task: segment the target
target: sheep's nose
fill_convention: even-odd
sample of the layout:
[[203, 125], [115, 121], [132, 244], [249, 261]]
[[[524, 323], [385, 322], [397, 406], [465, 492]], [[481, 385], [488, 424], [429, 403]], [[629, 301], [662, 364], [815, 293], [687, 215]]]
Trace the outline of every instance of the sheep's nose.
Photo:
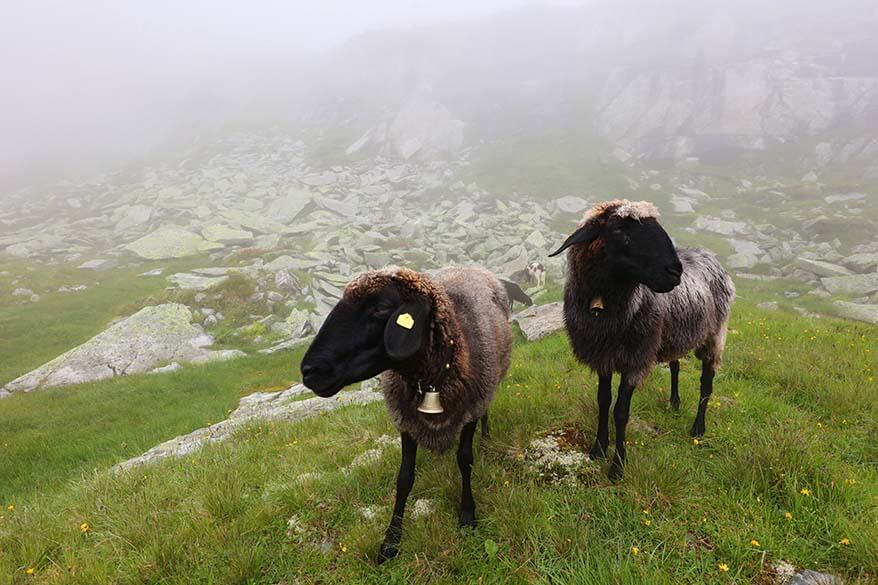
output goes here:
[[314, 377], [320, 378], [321, 374], [325, 374], [327, 369], [311, 362], [303, 362], [300, 369], [302, 374], [303, 380], [307, 386], [309, 380], [313, 380]]
[[682, 263], [675, 263], [677, 264], [670, 265], [666, 267], [666, 271], [672, 276], [679, 279], [682, 275]]

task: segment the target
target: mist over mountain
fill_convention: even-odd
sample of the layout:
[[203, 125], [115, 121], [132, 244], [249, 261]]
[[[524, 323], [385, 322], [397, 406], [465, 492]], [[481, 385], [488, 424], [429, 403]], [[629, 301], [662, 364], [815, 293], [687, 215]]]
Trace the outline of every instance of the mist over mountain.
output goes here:
[[[381, 124], [388, 124], [411, 99], [426, 101], [463, 123], [462, 144], [467, 146], [529, 133], [589, 136], [600, 141], [606, 154], [618, 146], [631, 156], [653, 161], [679, 162], [695, 156], [706, 162], [743, 162], [759, 166], [770, 156], [773, 166], [787, 165], [796, 170], [843, 167], [858, 179], [876, 178], [878, 105], [878, 13], [868, 0], [847, 0], [829, 5], [788, 1], [719, 3], [690, 0], [628, 0], [571, 6], [530, 6], [492, 15], [427, 26], [367, 32], [325, 51], [297, 48], [293, 37], [282, 46], [229, 44], [188, 31], [166, 34], [121, 28], [106, 41], [97, 32], [115, 24], [105, 15], [94, 27], [95, 40], [86, 50], [64, 51], [49, 38], [41, 51], [22, 41], [6, 53], [5, 86], [13, 88], [0, 101], [5, 136], [0, 141], [0, 168], [6, 184], [41, 177], [104, 170], [237, 129], [330, 128], [350, 142]], [[182, 33], [193, 39], [189, 45], [180, 42]]]
[[321, 105], [331, 104], [345, 123], [365, 125], [377, 115], [388, 115], [413, 92], [430, 95], [466, 124], [468, 143], [551, 127], [571, 133], [592, 133], [608, 145], [654, 161], [699, 157], [714, 162], [737, 160], [755, 162], [770, 151], [775, 164], [790, 163], [795, 167], [858, 165], [868, 178], [875, 178], [874, 160], [878, 147], [873, 130], [878, 124], [878, 13], [864, 2], [852, 1], [829, 7], [786, 2], [718, 4], [680, 0], [662, 3], [634, 0], [618, 3], [600, 2], [578, 7], [533, 7], [490, 17], [407, 32], [393, 31], [364, 35], [325, 55], [315, 87]]

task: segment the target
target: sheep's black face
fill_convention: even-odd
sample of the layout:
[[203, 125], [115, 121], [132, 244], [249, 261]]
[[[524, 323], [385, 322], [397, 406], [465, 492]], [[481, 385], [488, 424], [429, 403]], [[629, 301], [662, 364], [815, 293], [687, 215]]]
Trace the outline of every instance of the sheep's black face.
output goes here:
[[647, 218], [640, 220], [625, 218], [616, 225], [607, 225], [606, 233], [601, 236], [607, 248], [607, 257], [612, 271], [619, 279], [628, 281], [633, 280], [645, 285], [655, 292], [662, 293], [669, 292], [680, 284], [683, 268], [671, 239], [655, 218]]
[[418, 303], [404, 302], [395, 286], [389, 285], [375, 294], [355, 300], [343, 298], [331, 311], [302, 360], [301, 369], [304, 384], [322, 398], [333, 396], [347, 385], [367, 379], [395, 366], [415, 355], [423, 345], [428, 326], [429, 306], [424, 302]]

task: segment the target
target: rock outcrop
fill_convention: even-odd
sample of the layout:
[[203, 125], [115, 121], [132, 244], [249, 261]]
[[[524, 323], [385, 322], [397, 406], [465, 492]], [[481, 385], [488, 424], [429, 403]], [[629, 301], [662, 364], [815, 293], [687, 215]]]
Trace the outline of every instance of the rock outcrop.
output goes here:
[[132, 315], [119, 321], [88, 341], [7, 384], [1, 390], [7, 393], [27, 392], [46, 387], [95, 381], [125, 375], [150, 371], [158, 365], [174, 361], [196, 363], [235, 358], [244, 354], [238, 350], [213, 351], [206, 349], [213, 341], [198, 324], [192, 324], [192, 312], [184, 305], [172, 303], [144, 308]]
[[287, 390], [276, 392], [258, 392], [242, 398], [237, 409], [226, 420], [172, 439], [160, 444], [141, 455], [116, 465], [114, 469], [121, 471], [157, 462], [165, 459], [185, 456], [201, 448], [208, 443], [223, 441], [230, 437], [233, 431], [248, 423], [259, 421], [282, 420], [290, 422], [306, 419], [347, 405], [366, 404], [384, 399], [382, 394], [370, 388], [342, 392], [334, 399], [314, 397], [303, 399], [301, 397], [311, 392], [305, 386], [297, 384]]

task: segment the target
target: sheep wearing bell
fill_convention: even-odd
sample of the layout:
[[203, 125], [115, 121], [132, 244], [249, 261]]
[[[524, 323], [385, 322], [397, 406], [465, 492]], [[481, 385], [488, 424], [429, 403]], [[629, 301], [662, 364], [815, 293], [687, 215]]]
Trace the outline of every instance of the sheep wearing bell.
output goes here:
[[390, 267], [360, 274], [347, 285], [338, 304], [333, 308], [301, 362], [303, 383], [321, 397], [331, 397], [347, 385], [382, 373], [382, 387], [388, 412], [401, 436], [402, 456], [392, 517], [379, 553], [379, 563], [398, 555], [405, 505], [414, 482], [415, 462], [418, 445], [439, 453], [449, 450], [458, 439], [457, 460], [463, 483], [459, 518], [461, 526], [475, 526], [475, 505], [471, 487], [472, 445], [477, 423], [481, 419], [483, 437], [488, 431], [488, 407], [509, 366], [512, 342], [507, 291], [492, 273], [476, 268], [446, 268], [429, 275], [404, 268]]

